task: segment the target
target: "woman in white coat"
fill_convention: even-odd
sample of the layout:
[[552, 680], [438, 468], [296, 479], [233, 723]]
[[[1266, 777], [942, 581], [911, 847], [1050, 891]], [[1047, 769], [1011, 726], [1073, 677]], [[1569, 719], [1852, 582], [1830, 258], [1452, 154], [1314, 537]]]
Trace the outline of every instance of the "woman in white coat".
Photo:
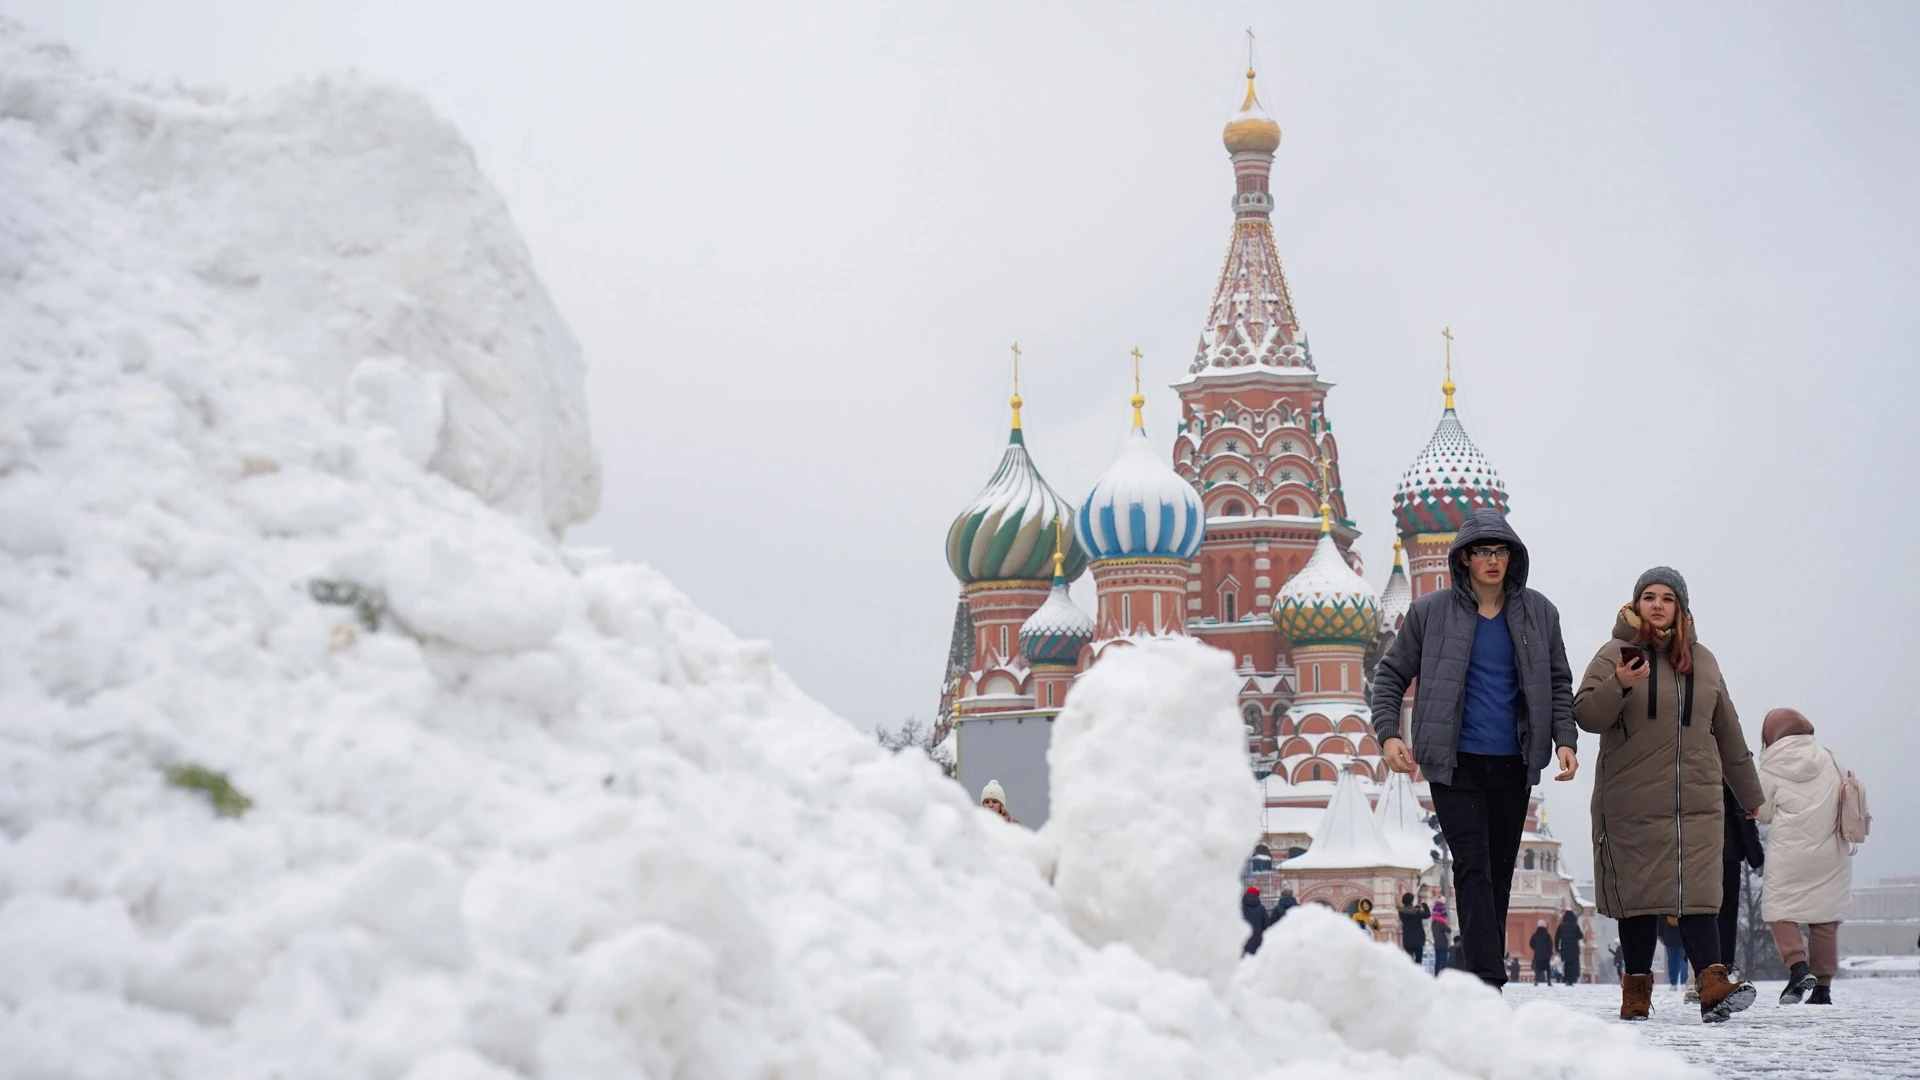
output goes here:
[[[1778, 949], [1791, 971], [1780, 1004], [1798, 1004], [1811, 989], [1807, 1004], [1831, 1004], [1830, 984], [1837, 970], [1837, 929], [1850, 910], [1851, 854], [1838, 829], [1842, 771], [1832, 754], [1814, 740], [1812, 724], [1795, 709], [1774, 709], [1764, 717], [1759, 773], [1764, 800], [1756, 816], [1769, 826], [1761, 907]], [[1801, 937], [1800, 923], [1808, 925], [1811, 944]]]

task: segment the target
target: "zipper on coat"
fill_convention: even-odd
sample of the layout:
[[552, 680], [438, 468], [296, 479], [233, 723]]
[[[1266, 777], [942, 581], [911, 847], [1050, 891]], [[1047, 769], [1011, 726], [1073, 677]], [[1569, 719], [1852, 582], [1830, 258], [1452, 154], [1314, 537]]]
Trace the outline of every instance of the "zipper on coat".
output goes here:
[[[1684, 915], [1684, 876], [1683, 799], [1682, 731], [1677, 722], [1675, 730], [1674, 780], [1676, 849], [1676, 875], [1677, 893], [1676, 916]], [[1649, 694], [1649, 716], [1655, 715], [1657, 698]], [[1676, 671], [1676, 692], [1680, 689]], [[1650, 657], [1654, 654], [1649, 650]]]

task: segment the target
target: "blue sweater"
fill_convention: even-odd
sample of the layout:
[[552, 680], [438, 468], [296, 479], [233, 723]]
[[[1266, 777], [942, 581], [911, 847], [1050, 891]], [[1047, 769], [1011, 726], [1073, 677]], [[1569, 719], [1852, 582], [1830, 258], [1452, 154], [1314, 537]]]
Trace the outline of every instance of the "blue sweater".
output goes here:
[[1478, 615], [1464, 690], [1459, 752], [1485, 755], [1520, 755], [1521, 749], [1517, 734], [1520, 694], [1512, 640], [1504, 610], [1491, 619]]

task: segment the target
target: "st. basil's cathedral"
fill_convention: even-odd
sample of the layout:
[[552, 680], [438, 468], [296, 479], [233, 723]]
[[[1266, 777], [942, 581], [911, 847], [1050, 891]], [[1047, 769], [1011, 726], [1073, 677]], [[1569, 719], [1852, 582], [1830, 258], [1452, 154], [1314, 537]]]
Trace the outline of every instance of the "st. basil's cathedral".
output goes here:
[[[1272, 896], [1283, 883], [1303, 902], [1322, 900], [1350, 912], [1362, 896], [1373, 901], [1385, 937], [1398, 937], [1392, 911], [1402, 892], [1446, 884], [1444, 855], [1435, 840], [1426, 781], [1390, 772], [1371, 729], [1366, 690], [1371, 671], [1416, 597], [1451, 586], [1446, 554], [1458, 528], [1476, 507], [1509, 508], [1505, 485], [1462, 427], [1449, 374], [1439, 424], [1394, 490], [1395, 562], [1379, 591], [1361, 576], [1327, 392], [1294, 306], [1272, 233], [1270, 175], [1282, 131], [1258, 99], [1251, 68], [1244, 100], [1222, 132], [1234, 176], [1232, 233], [1196, 352], [1177, 390], [1181, 413], [1170, 462], [1149, 444], [1137, 373], [1129, 433], [1115, 462], [1076, 506], [1048, 486], [1027, 449], [1016, 388], [1008, 446], [988, 484], [953, 522], [947, 538], [947, 561], [962, 586], [940, 710], [939, 736], [970, 720], [1047, 719], [1060, 712], [1077, 677], [1110, 649], [1162, 635], [1187, 635], [1235, 655], [1242, 680], [1239, 695], [1252, 769], [1265, 788], [1265, 832], [1274, 870], [1255, 874]], [[1593, 972], [1591, 911], [1559, 864], [1559, 845], [1546, 829], [1537, 794], [1531, 804], [1509, 919], [1509, 952], [1517, 954], [1541, 917], [1555, 924], [1564, 909], [1580, 911], [1589, 942], [1583, 970]], [[1097, 601], [1091, 614], [1072, 601], [1068, 586], [1090, 571]]]

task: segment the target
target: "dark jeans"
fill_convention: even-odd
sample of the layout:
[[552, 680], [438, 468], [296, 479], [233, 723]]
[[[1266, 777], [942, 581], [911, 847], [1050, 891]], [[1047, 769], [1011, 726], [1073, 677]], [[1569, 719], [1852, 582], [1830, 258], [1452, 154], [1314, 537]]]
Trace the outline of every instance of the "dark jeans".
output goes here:
[[1718, 933], [1721, 961], [1731, 967], [1735, 964], [1739, 919], [1740, 889], [1743, 879], [1744, 864], [1739, 861], [1723, 861], [1723, 902], [1718, 914]]
[[1531, 791], [1523, 757], [1458, 753], [1452, 784], [1431, 783], [1434, 809], [1452, 855], [1456, 901], [1452, 912], [1459, 924], [1459, 945], [1464, 968], [1496, 988], [1507, 981], [1505, 958], [1506, 923], [1514, 871]]
[[[1665, 917], [1658, 915], [1638, 915], [1619, 920], [1625, 973], [1630, 975], [1651, 974], [1655, 946], [1660, 937], [1660, 927]], [[1715, 915], [1684, 915], [1678, 920], [1687, 958], [1696, 972], [1718, 963], [1719, 937], [1718, 919]]]
[[1424, 940], [1416, 938], [1403, 940], [1403, 946], [1404, 950], [1416, 965], [1420, 965], [1424, 956], [1425, 948]]

